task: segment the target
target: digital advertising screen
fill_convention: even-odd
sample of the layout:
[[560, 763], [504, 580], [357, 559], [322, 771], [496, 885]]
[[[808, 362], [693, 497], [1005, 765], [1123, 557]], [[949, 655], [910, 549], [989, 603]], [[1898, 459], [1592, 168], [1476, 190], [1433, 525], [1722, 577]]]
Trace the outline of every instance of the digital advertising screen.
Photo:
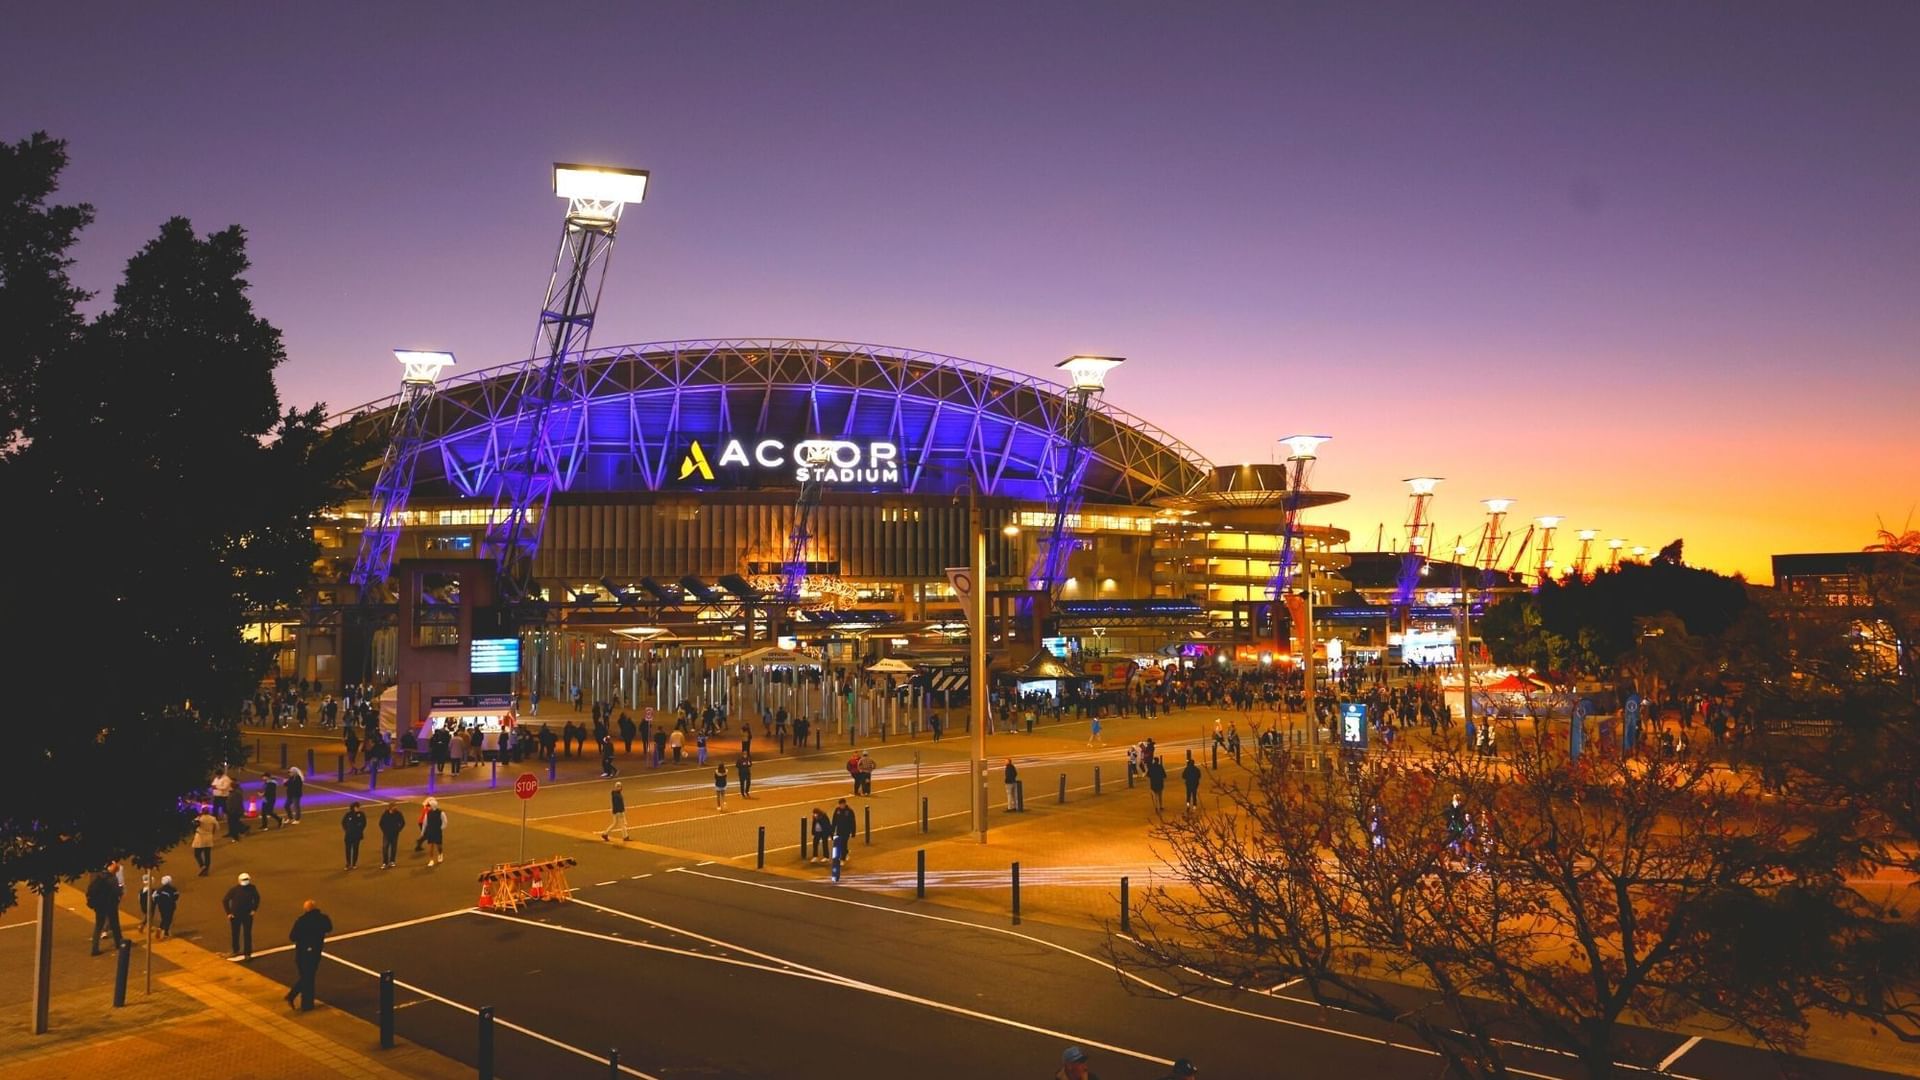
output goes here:
[[470, 673], [478, 675], [493, 674], [513, 675], [519, 671], [520, 645], [518, 638], [476, 638], [471, 642]]

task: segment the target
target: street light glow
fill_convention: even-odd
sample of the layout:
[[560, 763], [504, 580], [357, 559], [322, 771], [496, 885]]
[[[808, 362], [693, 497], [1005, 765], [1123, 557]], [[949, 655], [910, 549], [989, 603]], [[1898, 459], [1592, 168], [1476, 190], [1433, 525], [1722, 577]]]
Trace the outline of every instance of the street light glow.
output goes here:
[[1513, 504], [1515, 500], [1508, 498], [1491, 498], [1482, 500], [1492, 514], [1505, 514]]
[[1432, 495], [1437, 485], [1444, 478], [1422, 476], [1407, 479], [1404, 481], [1409, 487], [1412, 494], [1417, 495]]
[[1091, 392], [1103, 391], [1106, 373], [1126, 361], [1124, 357], [1076, 355], [1055, 365], [1068, 371], [1073, 389]]
[[1289, 449], [1288, 461], [1310, 461], [1316, 458], [1317, 447], [1325, 442], [1330, 441], [1332, 437], [1324, 435], [1290, 435], [1279, 440]]
[[1576, 534], [1576, 538], [1583, 542], [1590, 542], [1597, 538], [1599, 532], [1594, 529], [1581, 529]]
[[1544, 529], [1551, 530], [1557, 528], [1563, 519], [1563, 516], [1553, 515], [1545, 515], [1536, 519], [1539, 525]]
[[452, 353], [443, 351], [405, 350], [397, 349], [392, 351], [396, 359], [404, 365], [403, 381], [410, 384], [431, 384], [437, 381], [438, 373], [442, 368], [454, 365], [455, 359]]
[[638, 204], [643, 201], [649, 183], [649, 172], [645, 170], [556, 162], [553, 167], [554, 192], [558, 197], [595, 203]]

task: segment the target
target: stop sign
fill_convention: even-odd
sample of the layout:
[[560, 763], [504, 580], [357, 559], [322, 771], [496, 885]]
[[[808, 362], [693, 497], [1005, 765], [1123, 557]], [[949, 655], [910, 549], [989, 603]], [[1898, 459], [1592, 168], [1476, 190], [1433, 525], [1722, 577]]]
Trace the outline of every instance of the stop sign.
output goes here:
[[532, 773], [524, 773], [516, 779], [514, 787], [516, 795], [523, 800], [530, 800], [537, 792], [539, 786], [537, 776]]
[[649, 705], [643, 708], [643, 720], [650, 723], [655, 719], [656, 713], [654, 706]]

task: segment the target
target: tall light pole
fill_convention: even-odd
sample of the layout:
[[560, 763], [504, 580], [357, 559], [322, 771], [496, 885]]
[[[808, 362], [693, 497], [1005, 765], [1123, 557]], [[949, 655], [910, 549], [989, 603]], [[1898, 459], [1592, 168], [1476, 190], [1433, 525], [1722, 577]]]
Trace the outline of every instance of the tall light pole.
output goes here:
[[1500, 544], [1499, 540], [1505, 516], [1515, 500], [1507, 498], [1491, 498], [1482, 501], [1488, 510], [1488, 516], [1477, 559], [1483, 572], [1491, 573], [1496, 567]]
[[1598, 536], [1598, 530], [1588, 528], [1579, 530], [1576, 535], [1580, 542], [1580, 546], [1575, 569], [1575, 575], [1582, 580], [1586, 580], [1590, 557], [1592, 544]]
[[1563, 517], [1556, 515], [1545, 515], [1536, 519], [1541, 531], [1540, 549], [1536, 577], [1537, 585], [1545, 585], [1554, 566], [1551, 558], [1554, 534]]
[[1627, 544], [1623, 538], [1611, 538], [1607, 542], [1610, 554], [1609, 569], [1617, 569], [1622, 548]]
[[[1304, 662], [1303, 699], [1310, 747], [1318, 748], [1318, 734], [1314, 626], [1314, 605], [1312, 587], [1312, 557], [1304, 534], [1300, 539], [1301, 566], [1304, 573], [1303, 590], [1303, 625], [1301, 633]], [[1293, 467], [1282, 543], [1288, 547], [1280, 553], [1283, 566], [1291, 552], [1290, 544], [1296, 528], [1300, 497], [1307, 469], [1317, 458], [1317, 448], [1332, 437], [1320, 435], [1292, 435], [1281, 440], [1289, 449], [1288, 461]], [[1284, 602], [1284, 587], [1276, 593], [1275, 600]]]
[[970, 750], [972, 819], [979, 843], [986, 844], [988, 827], [988, 791], [986, 775], [986, 753], [987, 697], [990, 686], [987, 655], [987, 538], [977, 492], [969, 490], [972, 592], [968, 599], [971, 617], [970, 652], [972, 683], [970, 690]]

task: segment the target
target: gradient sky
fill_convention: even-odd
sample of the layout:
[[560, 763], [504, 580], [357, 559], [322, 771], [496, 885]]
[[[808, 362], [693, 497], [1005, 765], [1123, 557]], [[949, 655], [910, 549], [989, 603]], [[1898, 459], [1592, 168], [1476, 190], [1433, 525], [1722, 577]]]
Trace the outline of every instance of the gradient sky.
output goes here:
[[1127, 355], [1108, 395], [1221, 463], [1271, 459], [1281, 434], [1328, 432], [1315, 485], [1355, 493], [1332, 517], [1370, 548], [1379, 522], [1399, 532], [1407, 475], [1439, 474], [1438, 543], [1477, 528], [1484, 496], [1654, 547], [1684, 536], [1690, 561], [1767, 580], [1770, 552], [1858, 549], [1883, 517], [1897, 529], [1920, 499], [1920, 70], [1920, 4], [1339, 4], [1075, 3], [16, 5], [0, 33], [0, 138], [43, 128], [72, 142], [64, 198], [94, 202], [100, 217], [79, 248], [78, 281], [108, 294], [128, 256], [170, 215], [250, 229], [256, 306], [287, 333], [286, 401], [347, 407], [398, 389], [392, 346], [450, 348], [468, 370], [525, 355], [561, 222], [546, 173], [556, 158], [649, 167], [654, 190], [622, 227], [594, 343], [746, 335], [817, 337], [925, 348], [1039, 373], [1074, 351]]

